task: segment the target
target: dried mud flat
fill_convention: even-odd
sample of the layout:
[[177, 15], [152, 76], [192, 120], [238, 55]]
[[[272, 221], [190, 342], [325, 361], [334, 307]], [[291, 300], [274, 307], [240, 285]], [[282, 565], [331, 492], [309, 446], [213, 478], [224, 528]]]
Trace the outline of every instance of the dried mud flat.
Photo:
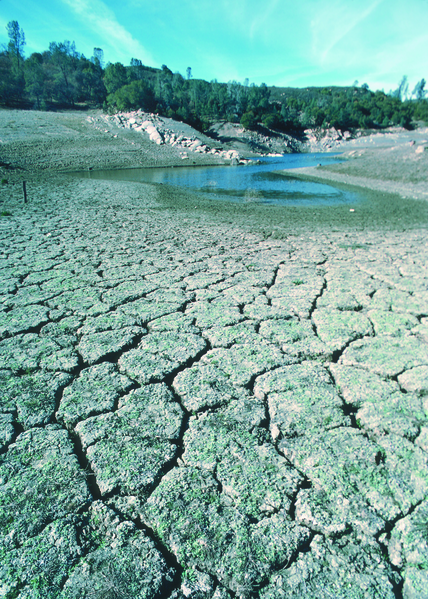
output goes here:
[[[1, 447], [0, 464], [0, 596], [7, 598], [142, 598], [153, 599], [300, 598], [425, 598], [428, 590], [428, 288], [425, 203], [376, 194], [350, 214], [348, 208], [303, 211], [242, 206], [210, 206], [196, 196], [161, 186], [75, 179], [28, 170], [5, 172], [16, 184], [2, 187], [3, 206], [10, 215], [1, 217], [0, 392]], [[22, 204], [20, 179], [28, 180], [29, 204]], [[8, 148], [10, 165], [18, 155]]]

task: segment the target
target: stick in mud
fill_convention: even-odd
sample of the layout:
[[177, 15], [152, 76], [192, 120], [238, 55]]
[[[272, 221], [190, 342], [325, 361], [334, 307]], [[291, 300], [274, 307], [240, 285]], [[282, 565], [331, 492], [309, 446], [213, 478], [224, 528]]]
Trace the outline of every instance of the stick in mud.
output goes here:
[[24, 203], [27, 203], [27, 194], [26, 185], [26, 181], [23, 181], [23, 185], [24, 199]]

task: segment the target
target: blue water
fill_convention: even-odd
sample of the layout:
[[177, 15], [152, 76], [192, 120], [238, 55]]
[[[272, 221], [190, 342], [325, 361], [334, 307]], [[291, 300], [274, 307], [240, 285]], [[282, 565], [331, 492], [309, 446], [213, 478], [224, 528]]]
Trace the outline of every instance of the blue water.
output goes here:
[[279, 170], [329, 164], [341, 161], [339, 155], [316, 153], [288, 154], [278, 157], [265, 157], [258, 163], [254, 159], [254, 165], [240, 166], [190, 167], [125, 169], [110, 171], [97, 171], [85, 173], [86, 177], [92, 178], [113, 179], [172, 185], [193, 190], [213, 199], [238, 202], [295, 206], [306, 206], [355, 204], [363, 199], [362, 194], [341, 190], [331, 185], [306, 181], [295, 178], [291, 175], [277, 174]]

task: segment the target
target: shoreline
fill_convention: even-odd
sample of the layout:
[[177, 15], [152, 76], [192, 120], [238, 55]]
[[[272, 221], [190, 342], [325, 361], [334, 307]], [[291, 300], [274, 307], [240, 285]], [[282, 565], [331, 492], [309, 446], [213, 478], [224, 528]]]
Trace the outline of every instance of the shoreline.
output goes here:
[[[304, 167], [293, 169], [284, 169], [276, 173], [291, 176], [305, 180], [317, 182], [338, 183], [342, 185], [361, 188], [361, 189], [400, 195], [404, 199], [417, 199], [428, 200], [427, 184], [423, 183], [414, 184], [412, 183], [401, 183], [389, 181], [371, 179], [366, 177], [356, 176], [346, 173], [330, 172], [330, 165], [319, 167]], [[345, 166], [343, 170], [347, 170]]]

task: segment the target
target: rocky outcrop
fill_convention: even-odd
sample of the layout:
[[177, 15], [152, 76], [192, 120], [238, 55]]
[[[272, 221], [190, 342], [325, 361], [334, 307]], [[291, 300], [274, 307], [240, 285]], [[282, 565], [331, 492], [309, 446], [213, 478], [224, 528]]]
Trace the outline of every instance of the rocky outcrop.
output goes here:
[[349, 140], [354, 136], [348, 131], [341, 131], [332, 127], [329, 129], [320, 128], [314, 129], [308, 129], [304, 131], [307, 151], [314, 152], [330, 151], [340, 147], [343, 142]]
[[[181, 123], [150, 113], [146, 113], [141, 110], [125, 113], [119, 113], [113, 116], [104, 116], [105, 121], [116, 125], [121, 128], [127, 128], [140, 133], [148, 135], [150, 140], [158, 145], [168, 144], [182, 150], [181, 157], [184, 161], [189, 158], [189, 153], [197, 153], [210, 155], [221, 158], [234, 164], [245, 164], [249, 161], [242, 159], [236, 150], [226, 150], [216, 147], [212, 147], [202, 140], [201, 137], [206, 137], [201, 135], [194, 129], [192, 134], [186, 134], [179, 130]], [[192, 129], [188, 126], [184, 126], [188, 130]]]

